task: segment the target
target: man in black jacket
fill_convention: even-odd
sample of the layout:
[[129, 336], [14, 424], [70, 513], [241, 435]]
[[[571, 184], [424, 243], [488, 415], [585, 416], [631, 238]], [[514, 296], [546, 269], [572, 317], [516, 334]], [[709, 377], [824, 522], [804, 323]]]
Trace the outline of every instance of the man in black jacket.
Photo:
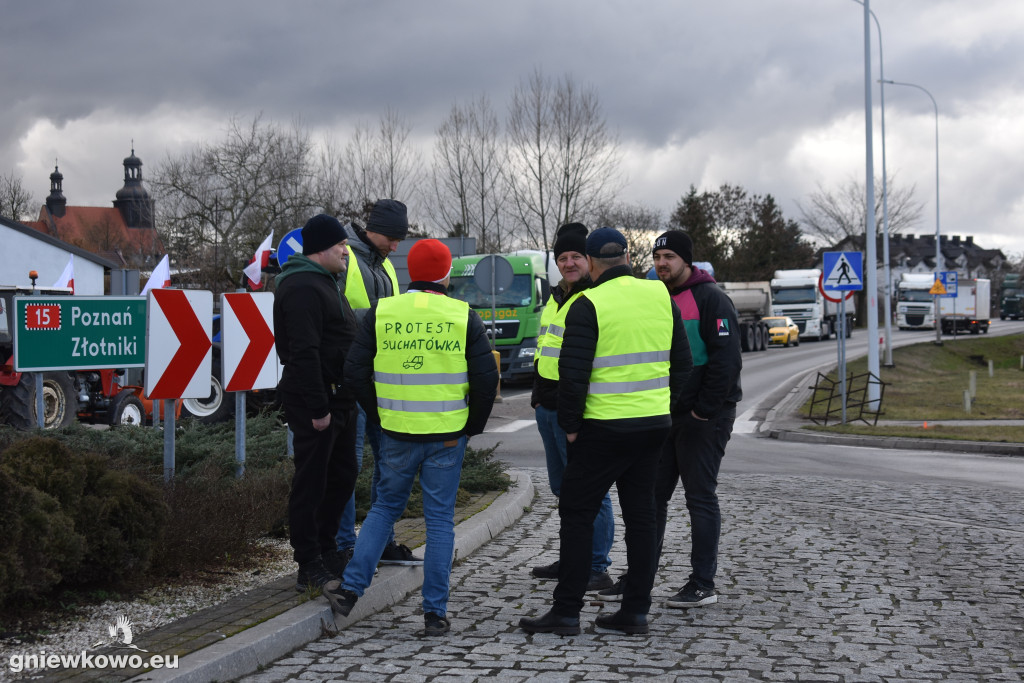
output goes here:
[[290, 538], [295, 560], [299, 565], [296, 590], [322, 587], [344, 568], [334, 541], [344, 503], [352, 494], [357, 474], [355, 455], [355, 398], [342, 389], [342, 369], [356, 330], [355, 316], [344, 296], [337, 276], [346, 270], [347, 259], [346, 238], [342, 225], [334, 218], [323, 214], [312, 217], [302, 229], [303, 253], [290, 256], [276, 280], [274, 308], [275, 344], [284, 369], [278, 388], [286, 420], [294, 436], [294, 474], [288, 507]]
[[682, 387], [691, 364], [686, 334], [679, 312], [662, 285], [633, 277], [624, 236], [613, 228], [601, 228], [588, 235], [586, 249], [593, 285], [574, 302], [566, 316], [564, 339], [559, 357], [558, 419], [568, 438], [568, 459], [559, 500], [560, 528], [559, 578], [551, 611], [537, 618], [521, 618], [520, 627], [529, 633], [579, 634], [579, 617], [589, 576], [594, 520], [604, 496], [615, 483], [623, 516], [629, 568], [621, 609], [611, 616], [599, 615], [595, 626], [634, 634], [647, 633], [651, 591], [657, 566], [657, 530], [654, 497], [655, 478], [660, 448], [669, 433], [671, 406]]
[[692, 241], [684, 231], [667, 231], [656, 239], [653, 250], [658, 277], [666, 286], [683, 315], [695, 365], [672, 415], [672, 429], [660, 462], [657, 489], [659, 552], [664, 541], [668, 506], [677, 482], [681, 479], [691, 523], [691, 572], [684, 587], [666, 601], [667, 606], [675, 608], [699, 607], [717, 602], [714, 578], [716, 573], [721, 516], [716, 490], [719, 469], [736, 418], [736, 406], [742, 397], [740, 378], [742, 363], [736, 311], [731, 301], [706, 271], [693, 267]]
[[481, 319], [465, 302], [446, 297], [452, 261], [448, 248], [438, 240], [428, 239], [418, 241], [409, 251], [407, 263], [411, 280], [407, 293], [379, 300], [366, 315], [345, 367], [346, 382], [352, 387], [370, 422], [380, 424], [382, 432], [380, 451], [381, 471], [378, 495], [360, 529], [353, 556], [344, 573], [340, 587], [328, 586], [324, 591], [335, 610], [346, 617], [370, 583], [393, 525], [407, 505], [415, 476], [420, 476], [427, 541], [423, 567], [423, 607], [426, 635], [439, 635], [448, 632], [447, 605], [454, 540], [454, 509], [467, 438], [483, 432], [495, 397], [499, 375]]
[[[541, 318], [531, 402], [545, 451], [547, 472], [550, 486], [556, 497], [560, 496], [562, 481], [567, 462], [567, 437], [557, 421], [558, 363], [566, 316], [570, 306], [592, 283], [585, 251], [585, 244], [588, 228], [579, 222], [562, 225], [556, 232], [552, 250], [562, 278], [552, 291]], [[614, 541], [614, 513], [610, 496], [606, 493], [595, 521], [590, 581], [587, 587], [588, 592], [606, 589], [614, 585], [607, 570], [611, 563], [609, 553]], [[533, 576], [544, 579], [558, 579], [559, 561], [535, 567], [531, 571]]]

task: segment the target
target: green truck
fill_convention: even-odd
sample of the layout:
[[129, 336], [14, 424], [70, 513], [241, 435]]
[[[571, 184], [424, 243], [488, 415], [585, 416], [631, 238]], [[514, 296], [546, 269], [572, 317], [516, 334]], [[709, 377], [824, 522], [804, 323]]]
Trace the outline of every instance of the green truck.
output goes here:
[[1004, 276], [1000, 292], [1000, 320], [1013, 319], [1021, 319], [1024, 315], [1024, 288], [1022, 290], [1021, 275], [1016, 273], [1009, 273]]
[[[452, 297], [465, 301], [479, 314], [493, 339], [493, 346], [500, 356], [501, 379], [506, 382], [532, 381], [534, 358], [542, 311], [549, 297], [552, 280], [544, 262], [552, 260], [540, 251], [521, 250], [501, 255], [511, 263], [513, 271], [513, 283], [494, 297], [492, 318], [492, 297], [477, 286], [474, 279], [476, 266], [486, 255], [478, 254], [454, 258], [449, 293]], [[552, 266], [554, 282], [558, 281], [557, 270]]]

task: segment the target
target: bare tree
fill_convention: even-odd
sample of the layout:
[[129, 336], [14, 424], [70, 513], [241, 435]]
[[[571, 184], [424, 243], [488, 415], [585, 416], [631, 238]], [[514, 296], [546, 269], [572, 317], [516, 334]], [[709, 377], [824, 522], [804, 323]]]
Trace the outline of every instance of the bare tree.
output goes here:
[[555, 228], [562, 223], [588, 220], [601, 206], [610, 202], [622, 185], [617, 166], [619, 155], [618, 141], [607, 129], [596, 93], [592, 88], [581, 89], [569, 75], [554, 84], [538, 68], [514, 90], [508, 118], [509, 160], [507, 176], [516, 213], [525, 228], [525, 239], [533, 247], [549, 250]]
[[438, 129], [435, 140], [433, 179], [436, 218], [450, 236], [466, 235], [478, 238], [477, 251], [483, 253], [504, 251], [509, 240], [506, 231], [507, 192], [502, 175], [503, 146], [498, 119], [486, 97], [482, 96], [465, 107], [454, 105], [447, 119]]
[[[834, 190], [825, 189], [819, 184], [817, 190], [808, 197], [806, 203], [797, 201], [804, 231], [813, 242], [822, 247], [833, 246], [848, 237], [864, 234], [866, 224], [865, 215], [866, 195], [864, 182], [852, 178]], [[915, 198], [916, 187], [897, 186], [894, 176], [889, 176], [886, 185], [889, 229], [891, 233], [907, 232], [921, 220], [923, 204]], [[874, 191], [875, 201], [876, 233], [883, 234], [883, 201], [881, 180], [876, 178]]]
[[24, 188], [21, 177], [11, 173], [0, 176], [0, 214], [16, 221], [32, 220], [33, 214], [38, 211], [33, 194]]
[[252, 256], [257, 245], [272, 231], [278, 236], [306, 220], [315, 207], [312, 165], [312, 150], [308, 134], [298, 128], [286, 129], [271, 123], [265, 123], [258, 114], [250, 123], [230, 122], [225, 139], [215, 144], [199, 144], [179, 157], [169, 157], [157, 167], [154, 182], [165, 240], [178, 264], [190, 263], [205, 272], [203, 284], [216, 294], [237, 283], [240, 271]]

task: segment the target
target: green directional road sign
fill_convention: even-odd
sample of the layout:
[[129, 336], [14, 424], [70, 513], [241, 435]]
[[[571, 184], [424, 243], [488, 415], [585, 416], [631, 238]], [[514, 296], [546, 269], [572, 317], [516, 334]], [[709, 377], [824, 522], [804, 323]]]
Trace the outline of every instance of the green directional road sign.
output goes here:
[[114, 297], [110, 296], [15, 296], [14, 369], [19, 372], [28, 371], [72, 370], [145, 367], [146, 299], [139, 296]]

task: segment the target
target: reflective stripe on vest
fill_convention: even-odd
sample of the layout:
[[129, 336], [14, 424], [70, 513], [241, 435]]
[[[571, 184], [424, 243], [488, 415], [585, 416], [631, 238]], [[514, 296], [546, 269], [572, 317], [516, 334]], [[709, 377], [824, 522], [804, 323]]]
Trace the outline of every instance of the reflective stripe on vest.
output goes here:
[[[543, 339], [543, 343], [538, 342], [539, 348], [536, 364], [537, 370], [541, 377], [552, 380], [558, 380], [558, 361], [563, 340], [565, 319], [570, 306], [583, 292], [577, 292], [559, 307], [553, 297], [549, 300], [542, 317], [548, 317], [547, 332]], [[551, 316], [546, 316], [549, 308], [555, 310]]]
[[598, 328], [598, 338], [583, 418], [603, 420], [667, 415], [670, 411], [669, 371], [673, 326], [670, 296], [661, 281], [641, 280], [623, 275], [581, 292], [594, 304]]
[[[370, 308], [370, 301], [361, 270], [359, 262], [351, 246], [347, 245], [349, 257], [346, 278], [345, 295], [353, 309], [363, 309]], [[384, 259], [383, 267], [392, 285], [392, 295], [399, 293], [399, 286], [396, 272], [389, 259]]]
[[446, 434], [462, 431], [468, 418], [468, 369], [465, 356], [469, 309], [468, 303], [437, 294], [422, 292], [411, 292], [379, 300], [377, 304], [375, 326], [377, 348], [374, 360], [374, 380], [381, 426], [390, 431], [408, 434]]

